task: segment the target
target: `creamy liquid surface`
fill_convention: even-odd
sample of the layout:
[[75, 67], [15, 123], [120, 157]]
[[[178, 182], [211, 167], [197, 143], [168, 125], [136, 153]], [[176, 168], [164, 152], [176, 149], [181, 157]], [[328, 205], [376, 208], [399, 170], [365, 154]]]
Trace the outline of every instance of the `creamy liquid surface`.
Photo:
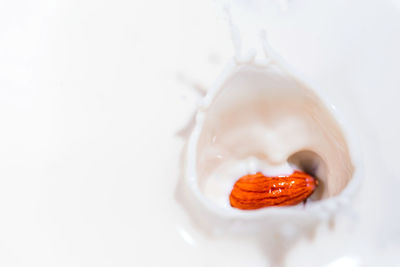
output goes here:
[[337, 195], [347, 184], [351, 178], [353, 169], [345, 139], [337, 123], [331, 114], [314, 93], [297, 82], [274, 69], [266, 72], [252, 67], [242, 67], [226, 81], [223, 87], [207, 110], [202, 132], [199, 141], [197, 154], [198, 158], [197, 167], [200, 188], [206, 197], [218, 205], [229, 208], [229, 195], [233, 185], [241, 176], [259, 171], [266, 175], [280, 175], [291, 174], [294, 169], [306, 169], [319, 179], [321, 185], [310, 199], [322, 199]]

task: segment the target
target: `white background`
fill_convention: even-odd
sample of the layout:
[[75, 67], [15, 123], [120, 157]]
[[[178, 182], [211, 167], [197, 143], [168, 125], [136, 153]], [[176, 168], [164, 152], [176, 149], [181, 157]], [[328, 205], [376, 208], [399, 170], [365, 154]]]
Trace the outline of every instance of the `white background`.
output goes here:
[[[175, 134], [189, 118], [196, 105], [195, 94], [189, 90], [193, 87], [209, 87], [233, 52], [228, 28], [219, 4], [211, 1], [73, 1], [56, 1], [0, 0], [0, 266], [225, 266], [265, 266], [264, 254], [251, 244], [208, 239], [191, 227], [173, 195], [178, 177], [179, 156], [183, 143]], [[287, 263], [292, 266], [376, 266], [383, 262], [385, 266], [400, 266], [398, 253], [400, 248], [398, 155], [400, 130], [399, 116], [400, 112], [400, 1], [336, 1], [292, 0], [285, 12], [274, 2], [262, 4], [258, 1], [236, 1], [238, 23], [249, 36], [256, 26], [266, 26], [271, 45], [307, 80], [323, 89], [341, 113], [356, 125], [363, 145], [366, 176], [355, 205], [356, 213], [344, 229], [320, 234], [314, 241], [303, 242], [289, 254]]]

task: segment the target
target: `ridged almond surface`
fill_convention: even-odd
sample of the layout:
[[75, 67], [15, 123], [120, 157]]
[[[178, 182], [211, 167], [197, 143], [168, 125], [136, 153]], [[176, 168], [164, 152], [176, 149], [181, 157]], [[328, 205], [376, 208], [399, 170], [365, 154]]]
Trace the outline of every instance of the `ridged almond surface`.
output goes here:
[[306, 200], [314, 191], [317, 185], [317, 180], [308, 174], [300, 171], [295, 171], [293, 174], [285, 176], [280, 176], [268, 177], [259, 172], [241, 177], [234, 185], [233, 189], [230, 195], [230, 203], [232, 207], [244, 210], [250, 210], [273, 206], [289, 206], [298, 204]]

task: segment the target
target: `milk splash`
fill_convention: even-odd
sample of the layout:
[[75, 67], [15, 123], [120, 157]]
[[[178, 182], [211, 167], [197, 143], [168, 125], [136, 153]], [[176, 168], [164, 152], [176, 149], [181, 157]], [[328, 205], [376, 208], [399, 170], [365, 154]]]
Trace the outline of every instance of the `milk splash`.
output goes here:
[[[223, 238], [245, 236], [260, 245], [272, 266], [283, 266], [286, 254], [297, 241], [303, 238], [312, 238], [319, 225], [326, 223], [331, 224], [337, 214], [348, 205], [358, 186], [361, 175], [358, 159], [350, 132], [342, 133], [348, 127], [342, 127], [336, 121], [337, 115], [327, 107], [326, 102], [296, 76], [270, 47], [264, 30], [260, 30], [259, 49], [244, 49], [239, 29], [235, 26], [229, 8], [225, 6], [235, 51], [234, 57], [212, 87], [202, 99], [185, 133], [189, 135], [182, 156], [181, 176], [176, 192], [177, 199], [197, 227], [207, 235]], [[230, 207], [227, 202], [228, 193], [235, 180], [244, 174], [259, 171], [274, 173], [292, 171], [293, 166], [312, 172], [322, 181], [322, 186], [312, 202], [304, 206], [277, 208], [272, 207], [253, 211], [241, 211]]]

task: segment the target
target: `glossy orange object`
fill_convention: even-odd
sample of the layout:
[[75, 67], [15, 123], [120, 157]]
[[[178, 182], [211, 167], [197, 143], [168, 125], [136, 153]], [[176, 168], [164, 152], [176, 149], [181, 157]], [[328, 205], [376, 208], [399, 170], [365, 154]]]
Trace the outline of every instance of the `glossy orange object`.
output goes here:
[[232, 207], [244, 210], [250, 210], [273, 206], [289, 206], [298, 204], [306, 200], [314, 191], [317, 185], [317, 180], [308, 174], [300, 171], [295, 171], [293, 174], [284, 176], [278, 176], [268, 177], [259, 172], [255, 174], [246, 175], [242, 177], [235, 183], [230, 195], [230, 203]]

